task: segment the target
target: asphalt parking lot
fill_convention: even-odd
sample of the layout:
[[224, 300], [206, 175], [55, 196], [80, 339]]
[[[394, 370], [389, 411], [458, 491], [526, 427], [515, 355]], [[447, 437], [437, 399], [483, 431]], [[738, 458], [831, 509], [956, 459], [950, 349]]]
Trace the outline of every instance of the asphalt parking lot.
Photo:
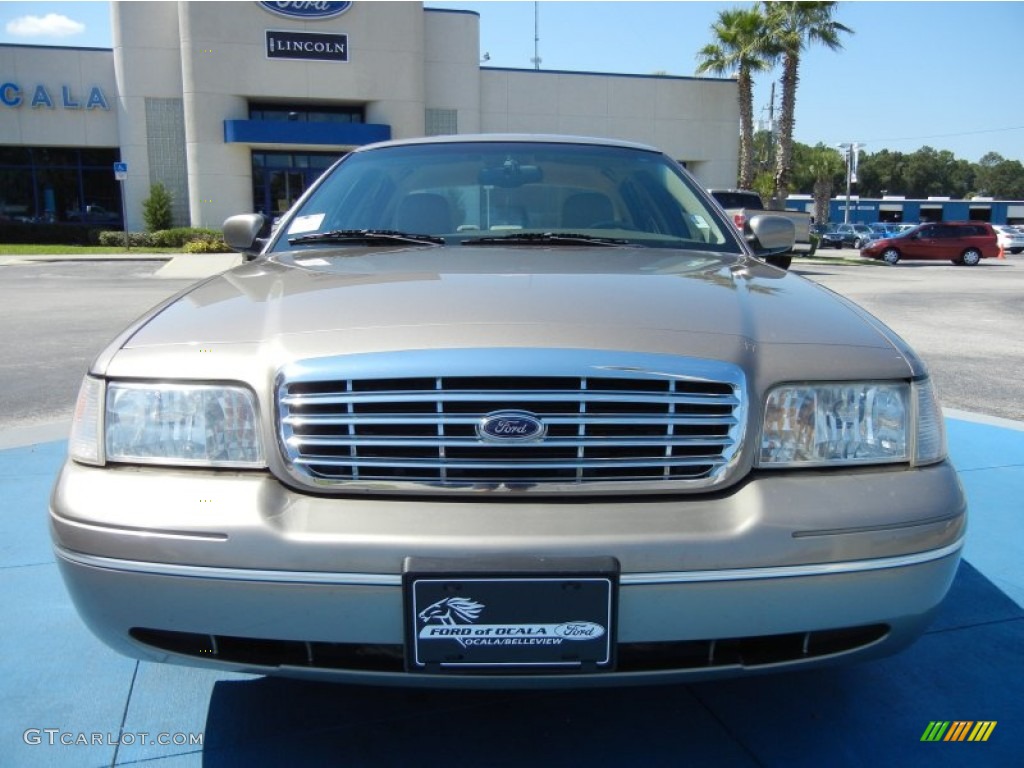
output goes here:
[[[0, 423], [0, 493], [0, 605], [10, 628], [0, 636], [0, 766], [71, 765], [235, 766], [248, 765], [434, 766], [454, 761], [474, 766], [511, 766], [526, 763], [599, 766], [851, 766], [925, 763], [940, 766], [1019, 766], [1024, 718], [1024, 570], [1018, 550], [1024, 526], [1019, 499], [1024, 495], [1024, 386], [1020, 385], [1024, 353], [1019, 297], [1024, 293], [1024, 258], [963, 269], [947, 265], [851, 266], [824, 258], [794, 265], [794, 270], [861, 303], [902, 333], [929, 362], [946, 406], [951, 453], [970, 501], [972, 521], [964, 563], [941, 615], [914, 648], [888, 659], [852, 667], [716, 683], [576, 692], [460, 692], [381, 690], [277, 680], [134, 662], [106, 649], [81, 625], [59, 581], [46, 530], [47, 495], [66, 448], [61, 436], [81, 376], [95, 352], [135, 315], [188, 283], [152, 279], [152, 263], [60, 263], [0, 267], [0, 301], [9, 331], [0, 341], [7, 391]], [[932, 722], [996, 722], [985, 743], [923, 742]]]

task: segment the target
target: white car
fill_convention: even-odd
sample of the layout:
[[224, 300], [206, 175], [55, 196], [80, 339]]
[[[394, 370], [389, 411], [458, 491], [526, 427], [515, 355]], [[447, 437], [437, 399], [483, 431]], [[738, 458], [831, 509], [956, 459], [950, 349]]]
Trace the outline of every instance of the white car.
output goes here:
[[1005, 252], [1013, 254], [1018, 254], [1024, 251], [1024, 233], [1018, 228], [1007, 225], [992, 225], [997, 235], [999, 247]]

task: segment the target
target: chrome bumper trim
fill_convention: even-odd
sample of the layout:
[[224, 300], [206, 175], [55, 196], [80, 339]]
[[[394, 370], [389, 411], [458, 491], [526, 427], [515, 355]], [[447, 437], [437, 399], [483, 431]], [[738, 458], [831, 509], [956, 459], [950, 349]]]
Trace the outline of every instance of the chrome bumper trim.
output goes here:
[[96, 568], [148, 575], [231, 581], [244, 581], [274, 583], [361, 586], [401, 586], [402, 575], [270, 570], [202, 566], [126, 560], [85, 554], [54, 546], [56, 557], [69, 563]]
[[867, 560], [775, 567], [704, 571], [647, 573], [624, 574], [620, 578], [620, 585], [651, 585], [719, 582], [840, 575], [898, 568], [919, 565], [948, 557], [962, 549], [964, 542], [962, 538], [955, 542], [939, 549], [906, 555]]
[[[400, 587], [402, 582], [402, 575], [244, 569], [133, 561], [89, 555], [55, 547], [57, 557], [76, 565], [150, 575], [234, 581], [349, 586]], [[620, 586], [630, 586], [726, 582], [852, 574], [920, 565], [957, 554], [965, 544], [962, 538], [948, 546], [914, 554], [868, 560], [788, 566], [742, 569], [672, 572], [633, 573], [620, 575]]]

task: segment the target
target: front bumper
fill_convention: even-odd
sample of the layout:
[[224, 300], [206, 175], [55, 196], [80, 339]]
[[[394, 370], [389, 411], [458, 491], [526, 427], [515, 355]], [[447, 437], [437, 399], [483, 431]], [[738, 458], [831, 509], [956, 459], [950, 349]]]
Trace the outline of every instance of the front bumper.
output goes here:
[[[314, 497], [293, 492], [267, 474], [86, 467], [66, 464], [51, 499], [52, 532], [62, 574], [82, 618], [103, 641], [129, 656], [227, 669], [379, 684], [469, 686], [584, 685], [695, 679], [881, 655], [905, 646], [922, 632], [954, 579], [966, 523], [965, 503], [954, 470], [947, 462], [927, 468], [820, 472], [762, 473], [724, 494], [651, 500], [523, 501], [430, 501]], [[643, 656], [647, 661], [620, 664], [620, 671], [569, 675], [450, 676], [402, 673], [403, 617], [401, 575], [405, 557], [483, 558], [528, 555], [554, 558], [612, 556], [621, 564], [618, 635], [621, 660]], [[856, 641], [836, 642], [845, 633]]]

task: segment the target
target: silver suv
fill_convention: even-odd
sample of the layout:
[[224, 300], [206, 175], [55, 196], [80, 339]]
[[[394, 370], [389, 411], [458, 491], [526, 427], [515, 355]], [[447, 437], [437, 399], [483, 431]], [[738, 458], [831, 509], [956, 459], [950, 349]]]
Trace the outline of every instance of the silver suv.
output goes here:
[[[368, 146], [346, 156], [309, 190], [272, 233], [264, 217], [249, 214], [226, 221], [225, 238], [255, 259], [156, 307], [98, 355], [81, 387], [67, 459], [51, 496], [52, 534], [63, 578], [87, 626], [114, 649], [144, 660], [371, 684], [542, 687], [687, 680], [800, 668], [882, 655], [906, 646], [924, 630], [955, 577], [966, 524], [965, 500], [945, 448], [942, 417], [924, 364], [895, 334], [855, 305], [762, 261], [687, 172], [657, 149], [606, 140], [462, 135]], [[763, 247], [789, 249], [792, 223], [765, 215], [750, 223]]]

